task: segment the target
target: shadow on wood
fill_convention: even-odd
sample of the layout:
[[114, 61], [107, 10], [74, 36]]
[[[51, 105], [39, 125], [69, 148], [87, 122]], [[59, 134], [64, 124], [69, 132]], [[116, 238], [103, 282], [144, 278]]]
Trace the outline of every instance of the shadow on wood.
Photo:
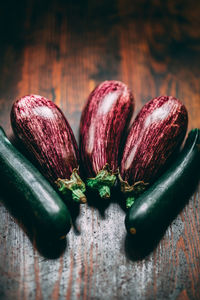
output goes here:
[[104, 219], [105, 219], [105, 212], [108, 208], [110, 205], [112, 201], [112, 198], [108, 199], [103, 199], [99, 196], [97, 191], [92, 191], [88, 189], [86, 194], [87, 200], [87, 202], [88, 206], [96, 208], [99, 212], [101, 218]]
[[33, 222], [28, 209], [24, 205], [24, 201], [16, 201], [20, 196], [8, 189], [2, 185], [1, 190], [1, 201], [10, 213], [14, 218], [16, 222], [22, 229], [26, 234], [32, 243], [34, 247], [36, 247], [40, 254], [45, 257], [51, 259], [55, 259], [61, 256], [64, 251], [66, 250], [67, 244], [66, 238], [61, 240], [55, 239], [52, 237], [47, 237], [41, 230], [41, 228], [38, 228]]

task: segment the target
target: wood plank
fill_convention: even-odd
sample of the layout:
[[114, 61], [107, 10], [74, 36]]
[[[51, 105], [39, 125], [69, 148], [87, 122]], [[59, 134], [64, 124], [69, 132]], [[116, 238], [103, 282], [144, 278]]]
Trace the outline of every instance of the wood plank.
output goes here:
[[[199, 1], [164, 1], [143, 0], [134, 2], [130, 0], [106, 1], [36, 1], [30, 0], [14, 4], [9, 1], [3, 4], [0, 13], [0, 24], [2, 40], [0, 51], [0, 122], [10, 137], [12, 133], [9, 118], [10, 110], [14, 99], [30, 93], [40, 94], [51, 99], [60, 106], [70, 123], [77, 139], [81, 111], [89, 94], [96, 84], [107, 79], [123, 80], [133, 90], [136, 103], [136, 112], [150, 99], [161, 94], [173, 95], [181, 99], [188, 109], [189, 115], [189, 129], [200, 126], [200, 75], [199, 54], [200, 50]], [[172, 223], [156, 246], [140, 250], [127, 240], [124, 224], [125, 213], [118, 204], [115, 198], [105, 205], [94, 205], [91, 198], [88, 205], [81, 205], [77, 223], [78, 231], [74, 227], [68, 235], [66, 248], [61, 249], [57, 257], [51, 259], [39, 251], [35, 242], [32, 243], [21, 225], [0, 201], [0, 296], [2, 300], [17, 299], [21, 300], [30, 299], [139, 299], [200, 299], [200, 189], [199, 187], [183, 210]], [[3, 201], [7, 198], [2, 194]]]

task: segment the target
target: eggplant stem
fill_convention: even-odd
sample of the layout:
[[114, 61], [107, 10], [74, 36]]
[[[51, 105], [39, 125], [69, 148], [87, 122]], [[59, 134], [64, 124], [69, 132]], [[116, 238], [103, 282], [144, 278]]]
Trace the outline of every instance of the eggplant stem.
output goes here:
[[103, 186], [99, 188], [99, 193], [100, 197], [106, 199], [110, 198], [110, 188], [107, 186]]
[[100, 170], [96, 177], [92, 178], [89, 178], [86, 183], [86, 185], [92, 189], [97, 190], [98, 190], [99, 194], [101, 198], [110, 198], [110, 188], [113, 187], [117, 179], [116, 178], [116, 173], [113, 173], [110, 169], [108, 164], [106, 164], [101, 171]]
[[87, 201], [86, 197], [84, 194], [84, 193], [86, 190], [84, 182], [83, 182], [78, 174], [78, 170], [76, 169], [74, 169], [70, 177], [70, 179], [64, 179], [58, 178], [55, 182], [55, 183], [57, 186], [59, 191], [63, 194], [69, 194], [71, 193], [72, 200], [79, 203], [86, 203]]
[[88, 202], [87, 201], [86, 197], [83, 192], [79, 189], [74, 189], [76, 190], [72, 190], [72, 199], [77, 202], [84, 203]]
[[134, 196], [129, 196], [126, 200], [126, 208], [129, 208], [134, 204], [135, 200]]
[[129, 185], [128, 181], [123, 180], [119, 172], [118, 177], [118, 178], [120, 182], [121, 192], [126, 194], [127, 193], [132, 193], [136, 196], [140, 195], [140, 194], [146, 190], [146, 186], [150, 185], [148, 184], [150, 183], [146, 183], [143, 181], [138, 181], [133, 184], [134, 185]]
[[118, 177], [120, 184], [121, 192], [128, 196], [126, 199], [126, 207], [129, 208], [132, 206], [136, 198], [142, 193], [146, 190], [146, 187], [150, 184], [143, 181], [138, 181], [133, 184], [134, 185], [129, 185], [128, 181], [123, 180], [119, 172]]

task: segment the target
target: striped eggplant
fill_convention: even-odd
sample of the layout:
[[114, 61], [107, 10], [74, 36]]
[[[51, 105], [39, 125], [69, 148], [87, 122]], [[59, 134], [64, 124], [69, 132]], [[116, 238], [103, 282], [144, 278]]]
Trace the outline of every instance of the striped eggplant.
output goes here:
[[125, 129], [128, 126], [134, 110], [134, 99], [132, 94], [126, 85], [121, 82], [112, 80], [114, 81], [106, 81], [98, 85], [91, 93], [84, 109], [82, 113], [80, 125], [80, 148], [82, 163], [86, 174], [87, 180], [86, 185], [93, 190], [98, 190], [99, 194], [101, 198], [110, 198], [110, 188], [115, 184], [117, 176], [116, 175], [118, 168], [118, 156]]
[[124, 148], [120, 169], [119, 177], [121, 184], [121, 190], [123, 193], [127, 193], [127, 207], [129, 207], [133, 204], [135, 195], [136, 196], [146, 189], [147, 185], [154, 181], [169, 160], [171, 156], [180, 146], [185, 136], [187, 130], [188, 118], [187, 111], [184, 105], [177, 99], [171, 96], [161, 96], [151, 100], [145, 104], [137, 116], [130, 129]]
[[27, 95], [15, 101], [12, 107], [11, 114], [11, 123], [14, 133], [19, 139], [38, 165], [42, 174], [55, 186], [58, 188], [61, 193], [66, 194], [71, 197], [75, 202], [86, 203], [86, 198], [84, 194], [85, 190], [85, 185], [79, 175], [79, 164], [78, 166], [79, 157], [77, 144], [71, 128], [64, 115], [60, 109], [51, 101], [39, 95]]

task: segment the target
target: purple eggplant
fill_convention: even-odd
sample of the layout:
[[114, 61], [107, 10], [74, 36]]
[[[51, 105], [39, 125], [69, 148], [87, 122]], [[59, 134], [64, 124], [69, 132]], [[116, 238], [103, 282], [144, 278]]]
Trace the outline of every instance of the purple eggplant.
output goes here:
[[81, 116], [80, 129], [80, 148], [82, 163], [86, 174], [87, 180], [86, 185], [94, 190], [98, 190], [100, 197], [105, 198], [110, 198], [110, 188], [115, 184], [117, 176], [119, 153], [120, 148], [125, 129], [128, 125], [133, 113], [134, 107], [134, 99], [132, 94], [128, 88], [124, 83], [117, 81], [105, 81], [96, 87], [91, 93]]
[[79, 175], [79, 157], [77, 144], [71, 128], [61, 110], [51, 101], [39, 95], [27, 95], [14, 102], [11, 112], [11, 123], [14, 133], [19, 139], [38, 165], [42, 174], [55, 186], [58, 188], [61, 193], [71, 196], [74, 201], [84, 203], [86, 202], [86, 198], [84, 194], [85, 190], [85, 185]]
[[168, 162], [172, 155], [180, 146], [186, 134], [188, 121], [188, 115], [185, 106], [177, 99], [171, 96], [162, 96], [153, 99], [143, 106], [143, 107], [137, 116], [130, 129], [125, 145], [122, 158], [119, 177], [121, 184], [121, 191], [128, 194], [127, 207], [131, 206], [136, 196], [146, 189], [147, 185], [153, 182], [163, 168]]

